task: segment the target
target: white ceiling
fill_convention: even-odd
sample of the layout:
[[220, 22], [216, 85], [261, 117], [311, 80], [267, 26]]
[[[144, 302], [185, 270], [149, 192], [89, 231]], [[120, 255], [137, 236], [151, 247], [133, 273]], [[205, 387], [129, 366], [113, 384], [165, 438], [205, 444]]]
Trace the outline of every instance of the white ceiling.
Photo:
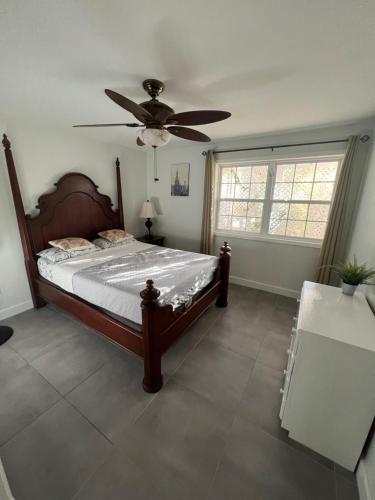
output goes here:
[[[198, 128], [215, 139], [235, 137], [296, 128], [351, 121], [375, 114], [375, 0], [165, 0], [153, 1], [119, 0], [0, 0], [0, 113], [51, 127], [70, 129], [73, 123], [89, 123], [134, 121], [131, 115], [108, 99], [103, 88], [113, 89], [138, 102], [148, 99], [141, 87], [142, 79], [153, 77], [166, 81], [166, 90], [161, 98], [178, 112], [196, 109], [222, 109], [232, 112], [232, 118], [223, 122]], [[80, 134], [133, 146], [136, 134], [134, 129], [105, 129], [75, 130]]]

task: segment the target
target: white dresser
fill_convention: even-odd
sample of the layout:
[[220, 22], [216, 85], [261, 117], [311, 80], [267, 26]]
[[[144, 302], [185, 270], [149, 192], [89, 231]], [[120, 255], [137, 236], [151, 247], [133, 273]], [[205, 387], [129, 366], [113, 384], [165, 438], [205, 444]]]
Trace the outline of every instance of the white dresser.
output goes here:
[[280, 415], [282, 427], [288, 430], [290, 437], [352, 471], [356, 466], [375, 415], [375, 318], [363, 294], [356, 292], [353, 297], [343, 295], [341, 289], [305, 281], [302, 291], [298, 316], [292, 332], [288, 363], [285, 373], [285, 378]]

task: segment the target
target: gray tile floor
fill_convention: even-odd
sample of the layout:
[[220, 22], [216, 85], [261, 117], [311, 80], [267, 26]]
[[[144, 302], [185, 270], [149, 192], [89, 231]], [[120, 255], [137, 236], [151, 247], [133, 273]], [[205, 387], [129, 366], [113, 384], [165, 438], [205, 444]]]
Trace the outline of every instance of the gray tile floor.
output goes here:
[[157, 395], [145, 394], [141, 387], [142, 361], [115, 347], [83, 326], [50, 307], [30, 311], [6, 320], [16, 330], [12, 339], [0, 348], [0, 453], [16, 500], [201, 500], [358, 500], [354, 476], [317, 454], [290, 440], [279, 424], [280, 388], [282, 381], [295, 301], [280, 296], [231, 285], [229, 308], [222, 310], [212, 307], [162, 359], [166, 385]]

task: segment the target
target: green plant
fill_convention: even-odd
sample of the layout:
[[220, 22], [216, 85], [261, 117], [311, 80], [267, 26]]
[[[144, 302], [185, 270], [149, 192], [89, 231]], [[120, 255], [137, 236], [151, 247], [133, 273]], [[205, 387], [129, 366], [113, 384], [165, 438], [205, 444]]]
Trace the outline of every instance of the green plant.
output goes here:
[[375, 268], [367, 268], [365, 264], [358, 264], [356, 257], [354, 256], [353, 262], [344, 263], [340, 263], [331, 267], [338, 275], [342, 280], [345, 283], [356, 286], [362, 284], [371, 284], [367, 281], [375, 276]]

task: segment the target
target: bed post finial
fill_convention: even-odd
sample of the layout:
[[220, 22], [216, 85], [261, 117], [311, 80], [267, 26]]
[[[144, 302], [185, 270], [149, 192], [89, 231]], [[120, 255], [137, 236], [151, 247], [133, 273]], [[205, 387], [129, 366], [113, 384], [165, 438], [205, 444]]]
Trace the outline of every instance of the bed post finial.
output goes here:
[[146, 288], [140, 292], [140, 295], [143, 300], [142, 299], [141, 305], [142, 309], [150, 306], [156, 303], [157, 300], [160, 294], [160, 291], [153, 286], [154, 282], [151, 279], [146, 281]]
[[119, 219], [120, 229], [125, 229], [124, 222], [123, 210], [122, 191], [121, 179], [120, 162], [119, 157], [117, 157], [115, 163], [116, 167], [117, 189], [117, 197], [118, 205]]
[[154, 288], [152, 280], [147, 280], [146, 288], [139, 293], [142, 299], [141, 305], [142, 311], [142, 327], [144, 350], [144, 372], [143, 387], [146, 392], [154, 393], [159, 391], [163, 384], [163, 379], [161, 373], [161, 351], [159, 343], [159, 336], [156, 330], [154, 314], [160, 292], [158, 289]]
[[2, 143], [3, 145], [5, 150], [10, 150], [11, 148], [11, 143], [8, 138], [6, 134], [4, 132], [3, 137]]
[[224, 244], [220, 250], [220, 269], [219, 267], [221, 285], [220, 283], [220, 292], [216, 302], [217, 307], [227, 307], [228, 301], [229, 271], [230, 273], [231, 248], [225, 240]]
[[224, 254], [232, 252], [231, 251], [231, 247], [229, 247], [228, 242], [224, 241], [224, 243], [222, 247], [221, 246], [221, 251], [220, 255], [224, 255]]

